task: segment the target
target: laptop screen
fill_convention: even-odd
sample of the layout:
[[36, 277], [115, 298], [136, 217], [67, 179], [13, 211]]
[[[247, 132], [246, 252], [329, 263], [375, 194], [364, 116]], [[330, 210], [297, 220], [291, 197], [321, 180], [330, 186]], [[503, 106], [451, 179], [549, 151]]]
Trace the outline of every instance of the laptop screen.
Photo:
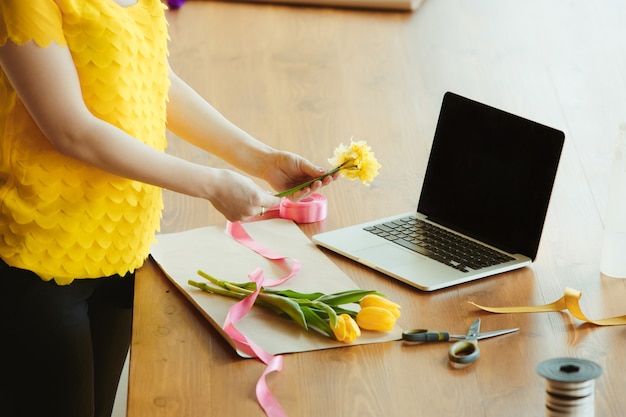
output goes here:
[[520, 253], [534, 260], [536, 256], [565, 135], [560, 131], [448, 92], [444, 97], [417, 210], [436, 222], [511, 253]]

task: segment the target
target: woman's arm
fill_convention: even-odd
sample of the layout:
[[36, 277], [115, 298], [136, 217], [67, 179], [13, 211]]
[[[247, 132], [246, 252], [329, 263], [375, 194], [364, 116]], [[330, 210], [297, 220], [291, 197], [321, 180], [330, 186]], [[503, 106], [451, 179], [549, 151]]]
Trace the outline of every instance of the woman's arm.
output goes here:
[[[45, 136], [60, 153], [77, 159], [111, 173], [127, 178], [144, 182], [189, 195], [207, 199], [229, 220], [236, 221], [258, 214], [261, 206], [268, 207], [278, 204], [278, 199], [270, 195], [256, 185], [251, 180], [232, 171], [217, 169], [196, 164], [162, 153], [142, 143], [116, 127], [97, 118], [90, 113], [83, 100], [76, 71], [68, 49], [53, 43], [44, 49], [31, 42], [21, 46], [8, 41], [0, 50], [0, 64], [31, 115]], [[230, 133], [215, 128], [214, 132], [221, 135]], [[216, 150], [228, 157], [228, 150]]]
[[[288, 189], [324, 174], [325, 170], [314, 165], [306, 159], [292, 153], [274, 149], [257, 140], [225, 118], [214, 108], [170, 69], [170, 79], [171, 83], [167, 113], [168, 129], [185, 140], [217, 156], [247, 173], [265, 180], [276, 190], [281, 191]], [[334, 177], [328, 177], [293, 195], [294, 199], [300, 198], [330, 183]]]
[[229, 163], [240, 168], [250, 175], [260, 177], [259, 172], [275, 150], [259, 141], [229, 121], [170, 69], [170, 79], [169, 100], [167, 108], [167, 128], [178, 136], [190, 143], [215, 155]]

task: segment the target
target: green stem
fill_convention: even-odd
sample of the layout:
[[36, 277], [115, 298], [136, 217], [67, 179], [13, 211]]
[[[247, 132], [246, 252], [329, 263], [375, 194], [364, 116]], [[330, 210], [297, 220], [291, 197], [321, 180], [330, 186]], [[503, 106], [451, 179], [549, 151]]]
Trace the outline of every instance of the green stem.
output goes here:
[[225, 289], [237, 291], [238, 290], [243, 290], [249, 294], [256, 289], [256, 283], [251, 281], [239, 284], [219, 279], [212, 276], [201, 270], [197, 270], [197, 274], [214, 284]]
[[311, 185], [315, 182], [322, 180], [327, 177], [336, 173], [343, 169], [349, 169], [356, 168], [356, 165], [348, 166], [347, 167], [345, 163], [341, 165], [334, 168], [323, 175], [318, 177], [299, 185], [292, 188], [279, 193], [274, 195], [277, 197], [284, 197], [290, 195]]
[[[206, 292], [214, 294], [228, 297], [239, 300], [246, 298], [249, 294], [242, 292], [238, 292], [230, 291], [221, 287], [217, 287], [206, 283], [188, 280], [188, 284]], [[259, 295], [254, 303], [260, 306], [271, 310], [277, 314], [286, 314], [282, 309], [272, 304], [271, 300], [267, 300], [262, 294]]]

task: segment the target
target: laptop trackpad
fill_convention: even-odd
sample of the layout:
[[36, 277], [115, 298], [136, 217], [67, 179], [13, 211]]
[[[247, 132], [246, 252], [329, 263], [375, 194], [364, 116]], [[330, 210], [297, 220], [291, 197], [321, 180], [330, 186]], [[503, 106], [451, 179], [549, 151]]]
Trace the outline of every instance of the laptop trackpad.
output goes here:
[[418, 264], [428, 259], [413, 253], [408, 252], [402, 248], [384, 244], [356, 251], [355, 254], [361, 262], [373, 268], [379, 266], [387, 269], [404, 265]]

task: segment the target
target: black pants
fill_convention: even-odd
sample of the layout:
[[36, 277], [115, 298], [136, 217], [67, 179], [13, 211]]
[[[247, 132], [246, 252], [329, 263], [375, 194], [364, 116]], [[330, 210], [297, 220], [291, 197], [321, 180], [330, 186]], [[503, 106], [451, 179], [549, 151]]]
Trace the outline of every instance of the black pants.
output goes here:
[[134, 279], [134, 275], [78, 280], [67, 286], [59, 286], [52, 281], [44, 282], [32, 272], [10, 267], [0, 260], [0, 417], [38, 416], [55, 417], [110, 417], [120, 376], [130, 344]]

